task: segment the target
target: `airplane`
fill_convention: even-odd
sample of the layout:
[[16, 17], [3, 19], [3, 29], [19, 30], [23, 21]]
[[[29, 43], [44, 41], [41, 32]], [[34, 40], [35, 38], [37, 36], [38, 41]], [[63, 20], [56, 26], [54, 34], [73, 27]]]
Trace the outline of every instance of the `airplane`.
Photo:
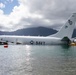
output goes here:
[[50, 35], [45, 37], [41, 36], [18, 36], [4, 35], [0, 35], [0, 44], [2, 45], [7, 44], [11, 44], [9, 43], [13, 44], [15, 44], [19, 45], [17, 44], [26, 45], [68, 45], [71, 41], [73, 32], [75, 25], [76, 17], [76, 13], [73, 13], [72, 15], [62, 27], [56, 34]]

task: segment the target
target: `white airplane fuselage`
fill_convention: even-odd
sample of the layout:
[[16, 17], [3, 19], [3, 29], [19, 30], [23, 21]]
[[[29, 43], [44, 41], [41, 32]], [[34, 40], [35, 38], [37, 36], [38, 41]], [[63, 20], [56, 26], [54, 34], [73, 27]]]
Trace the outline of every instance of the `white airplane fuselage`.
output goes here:
[[0, 44], [1, 44], [4, 43], [2, 44], [8, 43], [6, 44], [12, 43], [17, 44], [21, 44], [34, 45], [54, 45], [65, 44], [69, 44], [70, 40], [71, 42], [73, 32], [74, 30], [76, 19], [76, 13], [73, 13], [73, 14], [67, 21], [60, 30], [60, 32], [59, 30], [56, 34], [47, 36], [48, 37], [34, 36], [12, 36], [4, 35], [0, 36]]
[[8, 43], [9, 42], [14, 44], [18, 44], [31, 45], [51, 45], [64, 44], [66, 42], [61, 41], [61, 38], [53, 37], [47, 37], [33, 36], [8, 36], [4, 35], [6, 36], [0, 36], [0, 41], [7, 42]]

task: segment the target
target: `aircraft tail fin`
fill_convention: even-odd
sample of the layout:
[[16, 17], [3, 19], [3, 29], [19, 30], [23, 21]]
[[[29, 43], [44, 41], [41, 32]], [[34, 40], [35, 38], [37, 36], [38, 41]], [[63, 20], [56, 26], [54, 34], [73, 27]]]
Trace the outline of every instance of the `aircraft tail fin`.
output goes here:
[[76, 13], [73, 13], [73, 14], [68, 20], [65, 24], [66, 25], [63, 25], [59, 32], [55, 33], [57, 34], [51, 35], [53, 37], [60, 37], [58, 38], [68, 37], [70, 40], [72, 37], [73, 32], [75, 25], [76, 17]]

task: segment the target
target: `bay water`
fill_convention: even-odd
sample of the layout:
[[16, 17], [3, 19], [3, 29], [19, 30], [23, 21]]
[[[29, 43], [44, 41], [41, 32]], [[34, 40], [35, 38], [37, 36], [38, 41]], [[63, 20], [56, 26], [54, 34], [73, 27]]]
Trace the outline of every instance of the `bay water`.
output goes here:
[[74, 46], [64, 46], [56, 45], [58, 46], [54, 45], [50, 46], [51, 45], [47, 46], [49, 45], [45, 46], [38, 46], [34, 45], [36, 46], [28, 45], [9, 45], [8, 48], [4, 48], [4, 47], [2, 44], [0, 47], [0, 75], [76, 75], [76, 47]]

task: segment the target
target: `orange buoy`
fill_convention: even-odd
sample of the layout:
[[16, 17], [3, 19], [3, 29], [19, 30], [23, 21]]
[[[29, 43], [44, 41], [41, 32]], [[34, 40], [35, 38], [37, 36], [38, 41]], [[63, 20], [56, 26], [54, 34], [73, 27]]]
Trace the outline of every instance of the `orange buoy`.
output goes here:
[[4, 45], [4, 48], [8, 48], [8, 45]]

